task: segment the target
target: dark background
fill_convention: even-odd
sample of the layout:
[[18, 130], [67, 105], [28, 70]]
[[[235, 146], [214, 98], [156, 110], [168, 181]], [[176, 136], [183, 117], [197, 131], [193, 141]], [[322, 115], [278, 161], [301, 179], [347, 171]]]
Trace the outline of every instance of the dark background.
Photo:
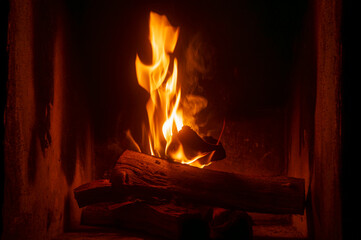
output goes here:
[[[179, 60], [179, 78], [186, 93], [200, 94], [208, 99], [208, 107], [199, 116], [208, 119], [237, 119], [248, 116], [265, 109], [281, 109], [285, 107], [292, 91], [292, 81], [290, 75], [295, 59], [295, 43], [300, 36], [302, 26], [308, 5], [308, 1], [232, 1], [228, 2], [214, 1], [154, 1], [150, 2], [136, 1], [125, 4], [119, 1], [107, 1], [92, 0], [88, 1], [66, 1], [65, 7], [68, 14], [68, 42], [69, 66], [77, 66], [80, 78], [72, 80], [79, 94], [84, 94], [95, 129], [95, 139], [101, 142], [111, 138], [117, 138], [120, 133], [130, 127], [135, 138], [139, 133], [140, 119], [146, 119], [145, 106], [148, 96], [147, 92], [138, 86], [135, 74], [135, 57], [138, 52], [142, 61], [151, 62], [151, 49], [148, 40], [148, 22], [150, 9], [167, 16], [172, 25], [180, 27], [180, 35], [174, 54]], [[199, 66], [187, 71], [186, 65], [192, 58]], [[186, 55], [187, 49], [191, 49], [191, 57]]]
[[360, 168], [359, 156], [360, 116], [358, 113], [360, 108], [360, 99], [359, 86], [360, 75], [359, 71], [360, 35], [356, 29], [359, 29], [360, 17], [356, 5], [356, 1], [350, 0], [348, 1], [343, 1], [342, 34], [342, 66], [343, 70], [342, 75], [342, 135], [342, 171], [341, 183], [343, 212], [343, 233], [346, 239], [359, 239], [361, 236], [359, 229], [360, 221], [360, 208], [356, 206], [361, 202], [360, 195], [355, 190], [359, 184]]
[[[6, 85], [8, 73], [8, 64], [7, 41], [8, 18], [9, 10], [9, 1], [0, 1], [0, 62], [0, 112], [2, 117], [4, 116], [4, 112], [6, 103]], [[4, 130], [5, 132], [3, 120], [0, 126], [0, 191], [1, 195], [0, 204], [1, 207], [0, 212], [1, 217], [0, 222], [1, 226], [0, 227], [0, 235], [3, 230], [2, 208], [3, 204], [4, 188], [4, 160], [3, 162], [4, 156]]]

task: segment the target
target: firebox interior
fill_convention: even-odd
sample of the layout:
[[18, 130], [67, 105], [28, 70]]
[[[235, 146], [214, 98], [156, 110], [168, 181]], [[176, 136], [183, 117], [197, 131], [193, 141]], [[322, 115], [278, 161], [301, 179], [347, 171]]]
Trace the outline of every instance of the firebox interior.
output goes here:
[[[74, 1], [60, 0], [53, 1], [33, 0], [29, 2], [17, 0], [10, 3], [8, 39], [9, 63], [7, 102], [5, 114], [5, 193], [3, 213], [5, 239], [50, 239], [66, 232], [90, 230], [80, 224], [81, 211], [74, 200], [73, 189], [90, 180], [106, 177], [123, 151], [133, 148], [126, 137], [126, 131], [130, 130], [135, 140], [141, 142], [141, 126], [147, 118], [145, 107], [149, 94], [138, 85], [135, 72], [135, 57], [137, 53], [146, 62], [151, 60], [151, 50], [148, 40], [148, 18], [151, 10], [167, 16], [172, 25], [180, 27], [180, 34], [174, 54], [179, 60], [179, 77], [184, 92], [206, 97], [208, 106], [197, 115], [200, 132], [218, 138], [224, 120], [225, 128], [221, 141], [227, 153], [226, 159], [212, 163], [209, 169], [253, 176], [287, 176], [305, 179], [307, 203], [311, 204], [309, 194], [312, 182], [315, 145], [320, 144], [317, 135], [322, 117], [316, 99], [331, 96], [318, 91], [329, 91], [317, 86], [323, 78], [320, 56], [329, 55], [321, 43], [330, 41], [319, 26], [326, 25], [323, 15], [332, 15], [334, 9], [321, 10], [322, 0], [315, 3], [308, 1], [195, 1], [133, 1], [129, 2], [89, 0]], [[280, 226], [286, 238], [307, 238], [316, 228], [311, 220], [313, 213], [307, 205], [304, 215], [272, 215], [252, 213], [255, 237], [261, 239], [276, 237]], [[334, 106], [332, 99], [318, 104]]]

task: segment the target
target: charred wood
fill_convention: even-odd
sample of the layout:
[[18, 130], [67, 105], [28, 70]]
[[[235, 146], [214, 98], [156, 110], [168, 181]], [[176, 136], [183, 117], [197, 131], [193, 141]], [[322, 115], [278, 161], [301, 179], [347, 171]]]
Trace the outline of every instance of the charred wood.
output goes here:
[[202, 138], [194, 131], [188, 126], [183, 126], [182, 128], [175, 136], [179, 141], [182, 145], [185, 153], [190, 160], [201, 153], [210, 153], [214, 151], [210, 160], [211, 161], [215, 161], [224, 159], [226, 157], [226, 153], [221, 143], [217, 144], [217, 140], [209, 136]]

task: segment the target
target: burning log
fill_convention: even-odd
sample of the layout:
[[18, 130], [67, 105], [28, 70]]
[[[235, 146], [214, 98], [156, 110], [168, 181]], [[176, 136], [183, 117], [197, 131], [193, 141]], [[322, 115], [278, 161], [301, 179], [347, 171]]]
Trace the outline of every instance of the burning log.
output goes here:
[[[250, 177], [198, 168], [168, 161], [132, 151], [126, 151], [119, 159], [113, 170], [111, 180], [98, 180], [82, 185], [73, 191], [80, 207], [88, 205], [84, 210], [82, 216], [82, 224], [88, 225], [118, 227], [135, 230], [172, 239], [188, 239], [196, 233], [200, 240], [212, 238], [221, 239], [236, 235], [246, 239], [252, 239], [251, 218], [244, 212], [235, 209], [241, 209], [252, 211], [279, 213], [303, 213], [303, 180], [283, 177], [268, 178], [262, 177]], [[211, 206], [217, 206], [230, 208], [220, 210]]]
[[171, 162], [140, 153], [129, 151], [125, 151], [119, 159], [113, 170], [111, 180], [98, 180], [82, 185], [74, 190], [74, 195], [78, 203], [79, 207], [101, 202], [118, 202], [136, 198], [145, 200], [149, 203], [167, 203], [172, 200], [182, 201], [232, 209], [238, 209], [252, 212], [289, 214], [290, 213], [303, 214], [304, 202], [304, 180], [300, 179], [285, 177], [254, 177], [197, 168], [182, 164]]
[[287, 177], [256, 177], [246, 176], [223, 172], [197, 168], [182, 164], [174, 163], [147, 155], [127, 150], [124, 152], [117, 162], [112, 172], [111, 181], [113, 190], [115, 195], [131, 196], [142, 199], [151, 199], [155, 197], [162, 199], [177, 199], [177, 200], [231, 209], [236, 209], [254, 212], [284, 214], [303, 214], [304, 210], [304, 180]]

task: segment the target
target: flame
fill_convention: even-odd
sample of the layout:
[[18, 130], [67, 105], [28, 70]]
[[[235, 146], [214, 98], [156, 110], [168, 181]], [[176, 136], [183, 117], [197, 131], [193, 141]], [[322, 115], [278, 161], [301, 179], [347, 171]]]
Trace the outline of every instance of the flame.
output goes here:
[[[184, 163], [203, 168], [204, 164], [197, 163], [198, 159], [207, 155], [201, 153], [197, 156], [191, 159], [187, 158], [184, 152], [183, 147], [174, 136], [177, 132], [181, 130], [185, 121], [181, 104], [181, 89], [177, 81], [178, 71], [178, 63], [177, 58], [171, 56], [176, 46], [179, 34], [179, 28], [172, 26], [165, 15], [160, 15], [150, 11], [149, 28], [149, 39], [152, 49], [152, 62], [149, 66], [142, 62], [137, 53], [135, 62], [137, 79], [140, 86], [144, 88], [150, 95], [146, 108], [148, 116], [149, 128], [148, 136], [149, 154], [160, 157], [167, 156], [178, 162]], [[201, 107], [204, 107], [204, 101]], [[171, 143], [173, 145], [170, 149]]]

